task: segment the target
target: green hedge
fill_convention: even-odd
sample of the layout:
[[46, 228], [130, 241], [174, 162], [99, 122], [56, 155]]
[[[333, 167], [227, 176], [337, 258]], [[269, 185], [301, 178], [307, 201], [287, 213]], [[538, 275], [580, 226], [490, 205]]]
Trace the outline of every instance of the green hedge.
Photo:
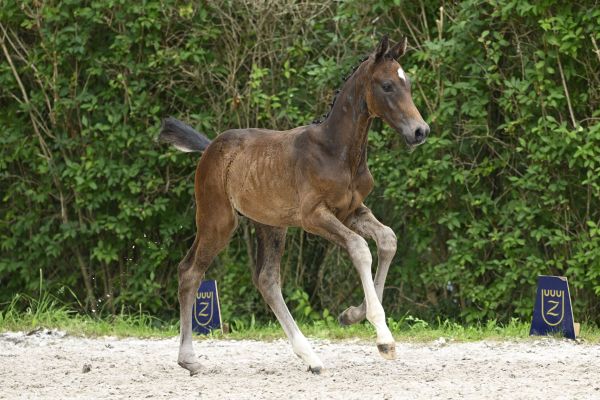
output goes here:
[[[600, 50], [600, 11], [595, 2], [465, 0], [445, 5], [404, 1], [306, 3], [226, 1], [195, 2], [148, 0], [142, 3], [122, 0], [5, 1], [0, 11], [2, 58], [0, 65], [0, 190], [0, 302], [7, 302], [18, 292], [36, 293], [40, 268], [52, 292], [83, 310], [106, 313], [142, 309], [166, 319], [176, 316], [177, 264], [194, 238], [193, 172], [197, 157], [155, 144], [161, 118], [172, 114], [212, 136], [228, 128], [254, 126], [285, 129], [307, 123], [324, 111], [341, 77], [386, 34], [396, 41], [406, 33], [411, 47], [402, 64], [413, 81], [413, 98], [433, 129], [427, 144], [408, 154], [397, 134], [378, 122], [370, 133], [369, 160], [377, 188], [367, 201], [381, 221], [393, 227], [399, 237], [399, 250], [389, 275], [385, 303], [388, 314], [469, 321], [530, 316], [537, 274], [557, 274], [569, 277], [577, 318], [600, 323]], [[311, 319], [338, 312], [362, 298], [358, 278], [344, 254], [319, 238], [291, 229], [282, 266], [286, 294], [296, 313]], [[243, 223], [229, 246], [207, 275], [218, 280], [226, 319], [272, 318], [252, 284], [247, 265], [253, 261], [254, 241], [250, 225]]]

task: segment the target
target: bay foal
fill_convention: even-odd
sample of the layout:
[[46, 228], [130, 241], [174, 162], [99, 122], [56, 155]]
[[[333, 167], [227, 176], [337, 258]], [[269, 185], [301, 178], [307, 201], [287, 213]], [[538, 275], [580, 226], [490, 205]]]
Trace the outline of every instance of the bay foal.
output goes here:
[[[410, 83], [397, 60], [406, 51], [406, 39], [390, 47], [385, 36], [372, 54], [364, 60], [343, 85], [329, 113], [323, 121], [285, 131], [258, 129], [239, 129], [223, 132], [212, 142], [188, 126], [172, 118], [165, 119], [159, 139], [172, 144], [182, 151], [205, 151], [197, 166], [195, 180], [196, 220], [197, 232], [194, 242], [179, 266], [179, 292], [181, 332], [178, 364], [194, 375], [203, 368], [195, 356], [192, 344], [191, 319], [195, 295], [204, 274], [213, 259], [228, 243], [237, 225], [237, 212], [254, 222], [258, 242], [256, 266], [253, 272], [253, 281], [279, 321], [297, 355], [307, 364], [310, 371], [318, 374], [324, 366], [294, 321], [282, 296], [280, 284], [280, 261], [284, 248], [287, 227], [296, 226], [331, 241], [347, 251], [360, 277], [365, 297], [361, 306], [347, 308], [338, 318], [342, 324], [352, 324], [367, 318], [376, 328], [378, 350], [384, 358], [395, 359], [395, 342], [388, 327], [381, 302], [388, 269], [396, 250], [396, 238], [392, 230], [378, 221], [362, 202], [373, 188], [373, 179], [367, 167], [367, 135], [372, 119], [379, 116], [403, 136], [410, 148], [425, 141], [429, 128], [414, 105], [411, 96]], [[374, 281], [371, 270], [372, 257], [365, 238], [374, 239], [378, 249], [378, 266]]]

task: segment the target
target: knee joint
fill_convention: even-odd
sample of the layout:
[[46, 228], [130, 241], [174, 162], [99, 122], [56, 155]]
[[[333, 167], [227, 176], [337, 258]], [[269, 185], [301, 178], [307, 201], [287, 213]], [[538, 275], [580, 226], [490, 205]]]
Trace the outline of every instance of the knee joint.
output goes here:
[[385, 227], [381, 236], [381, 240], [378, 244], [379, 251], [383, 254], [392, 256], [396, 253], [397, 247], [397, 239], [395, 234], [391, 228]]
[[275, 276], [273, 272], [266, 271], [263, 269], [258, 275], [255, 282], [259, 290], [263, 293], [267, 292], [271, 288], [279, 284], [279, 275]]

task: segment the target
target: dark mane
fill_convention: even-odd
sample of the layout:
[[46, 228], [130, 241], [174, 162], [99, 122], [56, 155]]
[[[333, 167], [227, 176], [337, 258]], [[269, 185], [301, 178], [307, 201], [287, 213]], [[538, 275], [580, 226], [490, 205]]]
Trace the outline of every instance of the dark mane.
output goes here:
[[[341, 88], [337, 88], [334, 93], [334, 96], [329, 106], [328, 112], [324, 114], [319, 118], [314, 119], [311, 124], [321, 124], [329, 115], [341, 90]], [[359, 62], [357, 65], [353, 66], [349, 74], [345, 76], [342, 76], [342, 88], [345, 83], [354, 73], [358, 69], [361, 64], [369, 58], [369, 56], [365, 56], [359, 60]]]

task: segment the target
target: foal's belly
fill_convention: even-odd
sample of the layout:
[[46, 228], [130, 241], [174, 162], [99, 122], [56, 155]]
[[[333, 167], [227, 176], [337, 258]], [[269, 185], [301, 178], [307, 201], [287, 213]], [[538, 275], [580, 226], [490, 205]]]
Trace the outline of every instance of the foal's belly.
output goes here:
[[299, 203], [293, 168], [280, 153], [278, 158], [272, 152], [265, 152], [264, 150], [250, 158], [245, 154], [240, 155], [236, 161], [231, 164], [227, 174], [226, 185], [227, 193], [232, 204], [237, 211], [251, 219], [266, 225], [277, 226], [299, 226], [300, 222]]
[[291, 204], [275, 196], [258, 196], [240, 193], [234, 193], [231, 197], [231, 201], [235, 209], [243, 215], [253, 220], [266, 225], [282, 227], [295, 226], [300, 226], [300, 218], [299, 209], [295, 204]]

